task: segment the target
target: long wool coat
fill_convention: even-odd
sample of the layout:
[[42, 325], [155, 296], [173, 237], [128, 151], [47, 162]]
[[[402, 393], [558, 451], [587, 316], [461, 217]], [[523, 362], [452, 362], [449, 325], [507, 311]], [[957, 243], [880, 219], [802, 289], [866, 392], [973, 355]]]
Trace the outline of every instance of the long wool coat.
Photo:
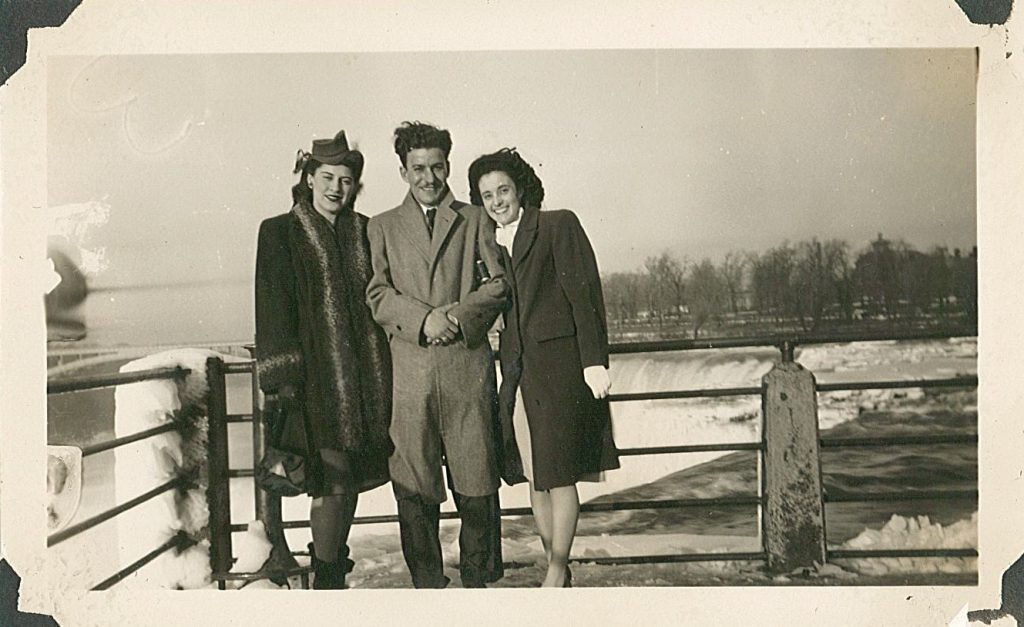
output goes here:
[[[494, 239], [493, 224], [480, 208], [454, 200], [450, 192], [437, 209], [432, 238], [428, 233], [423, 211], [410, 193], [400, 206], [372, 218], [367, 228], [372, 252], [373, 275], [366, 292], [374, 317], [388, 335], [394, 368], [393, 414], [390, 433], [396, 449], [390, 461], [391, 480], [398, 497], [419, 495], [429, 502], [441, 503], [447, 498], [441, 468], [444, 455], [455, 492], [468, 496], [492, 495], [500, 485], [496, 446], [498, 440], [495, 371], [487, 332], [507, 302], [508, 289]], [[458, 302], [450, 312], [460, 323], [461, 338], [447, 346], [428, 346], [421, 335], [424, 322], [432, 308]], [[492, 279], [484, 282], [476, 276], [475, 260], [483, 260]]]
[[261, 388], [270, 394], [289, 384], [297, 390], [297, 411], [289, 412], [278, 447], [318, 460], [319, 449], [345, 451], [360, 489], [368, 489], [387, 482], [387, 461], [393, 448], [388, 435], [391, 410], [391, 365], [384, 332], [373, 320], [363, 295], [371, 274], [369, 243], [366, 237], [367, 217], [350, 211], [339, 215], [333, 226], [307, 203], [297, 204], [291, 212], [265, 220], [259, 230], [255, 282], [257, 371]]
[[535, 488], [541, 490], [573, 484], [586, 474], [620, 467], [612, 436], [609, 403], [594, 398], [581, 373], [586, 366], [608, 366], [608, 342], [604, 303], [595, 254], [575, 214], [565, 210], [541, 212], [533, 207], [524, 210], [513, 244], [511, 256], [502, 248], [513, 296], [499, 343], [502, 375], [499, 404], [503, 431], [503, 476], [509, 484], [523, 481], [521, 460], [515, 442], [512, 418], [518, 387], [521, 391], [530, 432]]

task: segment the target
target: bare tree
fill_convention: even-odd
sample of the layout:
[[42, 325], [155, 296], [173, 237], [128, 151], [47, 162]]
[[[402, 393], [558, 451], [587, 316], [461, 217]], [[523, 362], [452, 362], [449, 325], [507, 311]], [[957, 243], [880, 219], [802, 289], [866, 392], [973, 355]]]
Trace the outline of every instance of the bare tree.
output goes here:
[[700, 263], [693, 266], [690, 273], [689, 282], [689, 309], [693, 322], [693, 335], [694, 339], [698, 338], [700, 330], [709, 319], [720, 319], [728, 304], [728, 291], [715, 266], [709, 259], [705, 258]]
[[609, 274], [602, 278], [602, 285], [609, 317], [616, 321], [627, 321], [637, 318], [642, 305], [643, 277], [639, 272], [618, 272]]
[[[796, 266], [796, 289], [793, 294], [800, 323], [805, 330], [817, 328], [832, 306], [840, 304], [842, 297], [840, 293], [844, 286], [844, 274], [849, 272], [845, 254], [845, 243], [839, 240], [831, 240], [823, 243], [814, 238], [809, 241], [801, 242], [797, 248], [798, 254]], [[852, 318], [852, 302], [849, 307]]]
[[735, 314], [739, 314], [739, 298], [743, 289], [744, 272], [748, 263], [749, 255], [743, 252], [729, 251], [719, 267], [719, 274], [728, 293], [731, 312]]
[[824, 243], [826, 261], [831, 273], [835, 300], [839, 306], [844, 320], [849, 323], [853, 320], [854, 304], [853, 270], [849, 257], [849, 245], [845, 240], [833, 239]]
[[796, 251], [787, 242], [778, 247], [770, 249], [755, 259], [751, 271], [751, 286], [759, 313], [763, 316], [771, 316], [777, 322], [781, 322], [784, 317], [794, 315], [797, 308], [797, 296], [794, 286], [794, 278], [796, 262]]
[[673, 317], [678, 317], [685, 302], [684, 298], [686, 285], [685, 270], [682, 263], [666, 251], [655, 257], [648, 257], [645, 261], [644, 265], [649, 281], [649, 286], [655, 293], [649, 296], [650, 302], [657, 307], [659, 314], [659, 320], [663, 320], [666, 311], [671, 312]]

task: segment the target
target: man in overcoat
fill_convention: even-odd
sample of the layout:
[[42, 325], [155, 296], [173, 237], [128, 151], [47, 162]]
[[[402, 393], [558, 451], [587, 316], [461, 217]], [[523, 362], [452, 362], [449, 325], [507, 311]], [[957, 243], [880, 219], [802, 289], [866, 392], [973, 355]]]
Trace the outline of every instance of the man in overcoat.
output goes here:
[[406, 122], [395, 131], [395, 149], [400, 161], [400, 174], [410, 188], [402, 204], [371, 219], [368, 229], [374, 273], [367, 287], [367, 298], [374, 317], [388, 335], [394, 370], [393, 411], [390, 433], [395, 449], [388, 463], [397, 502], [404, 556], [416, 588], [446, 587], [438, 531], [440, 503], [446, 500], [443, 465], [460, 515], [460, 571], [463, 587], [481, 587], [502, 577], [497, 491], [498, 482], [495, 369], [487, 332], [507, 302], [508, 290], [494, 239], [493, 225], [481, 208], [455, 200], [447, 184], [451, 140], [449, 132], [426, 124]]

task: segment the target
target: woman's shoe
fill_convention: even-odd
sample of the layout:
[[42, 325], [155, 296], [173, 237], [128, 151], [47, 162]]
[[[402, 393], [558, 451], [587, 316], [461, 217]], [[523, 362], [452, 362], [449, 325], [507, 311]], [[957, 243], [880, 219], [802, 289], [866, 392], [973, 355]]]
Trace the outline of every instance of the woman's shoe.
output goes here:
[[332, 562], [326, 562], [317, 558], [312, 542], [308, 545], [313, 571], [313, 590], [346, 589], [345, 576], [354, 568], [354, 563], [346, 557], [340, 557]]

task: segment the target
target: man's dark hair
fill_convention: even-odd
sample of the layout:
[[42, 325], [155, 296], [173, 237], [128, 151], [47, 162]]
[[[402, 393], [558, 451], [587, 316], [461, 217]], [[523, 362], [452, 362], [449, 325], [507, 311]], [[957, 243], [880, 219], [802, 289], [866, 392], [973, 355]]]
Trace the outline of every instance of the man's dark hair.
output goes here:
[[515, 148], [504, 148], [496, 152], [481, 156], [472, 163], [469, 169], [470, 201], [475, 205], [482, 206], [482, 200], [479, 188], [479, 180], [485, 175], [492, 172], [501, 171], [508, 175], [515, 184], [517, 191], [522, 194], [522, 203], [524, 208], [539, 208], [544, 196], [544, 191], [542, 183], [532, 167], [518, 153]]
[[406, 155], [414, 149], [427, 148], [438, 148], [442, 150], [447, 161], [453, 144], [448, 130], [438, 128], [432, 125], [416, 121], [410, 122], [406, 121], [394, 131], [394, 145], [395, 151], [403, 167], [406, 166]]

